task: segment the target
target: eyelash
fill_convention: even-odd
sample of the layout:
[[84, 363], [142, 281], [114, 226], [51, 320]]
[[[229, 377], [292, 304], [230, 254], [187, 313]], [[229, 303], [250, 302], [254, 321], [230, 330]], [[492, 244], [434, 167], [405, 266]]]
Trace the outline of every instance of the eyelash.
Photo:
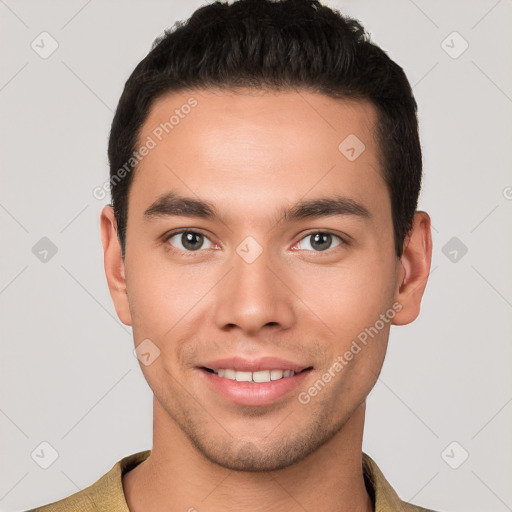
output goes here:
[[[203, 252], [208, 249], [199, 249], [196, 251], [183, 251], [172, 246], [169, 241], [172, 237], [186, 233], [203, 235], [202, 236], [216, 246], [218, 244], [213, 243], [207, 235], [198, 230], [186, 229], [182, 229], [177, 231], [171, 232], [164, 235], [163, 240], [166, 244], [166, 248], [170, 251], [190, 256], [194, 255], [197, 253]], [[312, 231], [302, 236], [294, 245], [294, 247], [298, 245], [303, 240], [316, 234], [326, 234], [338, 239], [340, 243], [335, 247], [327, 249], [324, 251], [318, 251], [306, 250], [309, 252], [321, 255], [324, 254], [329, 254], [342, 246], [349, 246], [350, 244], [347, 240], [338, 234], [328, 230], [319, 230], [315, 231]]]

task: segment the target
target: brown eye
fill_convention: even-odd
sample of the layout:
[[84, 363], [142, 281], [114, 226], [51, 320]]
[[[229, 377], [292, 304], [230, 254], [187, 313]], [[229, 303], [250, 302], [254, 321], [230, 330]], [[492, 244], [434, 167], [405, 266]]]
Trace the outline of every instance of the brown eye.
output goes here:
[[299, 249], [310, 250], [317, 252], [321, 252], [333, 248], [341, 244], [343, 242], [339, 236], [330, 233], [324, 232], [316, 232], [305, 236], [299, 243], [298, 245]]
[[186, 252], [192, 251], [196, 251], [207, 248], [211, 248], [213, 244], [211, 242], [207, 237], [200, 233], [192, 231], [181, 231], [183, 232], [176, 233], [170, 236], [167, 241], [175, 248]]

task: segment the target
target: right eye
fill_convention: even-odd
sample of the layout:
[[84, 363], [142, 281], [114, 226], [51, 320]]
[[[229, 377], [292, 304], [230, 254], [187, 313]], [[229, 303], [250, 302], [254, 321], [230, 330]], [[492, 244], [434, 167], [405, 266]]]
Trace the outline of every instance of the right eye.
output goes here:
[[[172, 233], [165, 239], [172, 247], [185, 252], [195, 252], [204, 249], [211, 249], [214, 245], [206, 236], [201, 233], [194, 231], [187, 231], [183, 231]], [[205, 243], [208, 247], [203, 247]]]

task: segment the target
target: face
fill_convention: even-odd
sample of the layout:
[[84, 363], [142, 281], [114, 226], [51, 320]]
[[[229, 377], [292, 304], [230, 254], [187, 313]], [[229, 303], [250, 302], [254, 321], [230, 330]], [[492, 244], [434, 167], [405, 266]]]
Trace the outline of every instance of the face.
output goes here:
[[403, 305], [397, 303], [405, 271], [394, 251], [390, 198], [384, 181], [374, 130], [377, 119], [375, 107], [363, 101], [337, 101], [316, 93], [200, 90], [175, 92], [156, 101], [139, 135], [139, 147], [155, 143], [138, 164], [130, 190], [125, 260], [118, 265], [124, 292], [112, 295], [121, 320], [132, 326], [136, 347], [144, 341], [150, 364], [140, 365], [158, 403], [156, 414], [178, 426], [203, 456], [226, 468], [246, 470], [280, 469], [307, 457], [340, 432], [374, 386], [384, 359], [390, 325], [396, 322]]

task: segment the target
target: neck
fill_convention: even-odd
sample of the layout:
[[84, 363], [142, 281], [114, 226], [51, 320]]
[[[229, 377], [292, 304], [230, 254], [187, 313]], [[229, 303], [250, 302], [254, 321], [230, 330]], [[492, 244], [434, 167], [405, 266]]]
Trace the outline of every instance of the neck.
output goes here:
[[362, 437], [364, 426], [365, 403], [360, 405], [338, 433], [320, 448], [303, 460], [286, 468], [269, 472], [249, 472], [226, 469], [206, 459], [195, 447], [155, 400], [154, 405], [154, 436], [151, 456], [123, 477], [123, 485], [130, 512], [190, 511], [227, 512], [243, 510], [249, 512], [259, 512], [319, 510], [327, 512], [369, 512], [375, 510], [366, 489], [362, 471]]

